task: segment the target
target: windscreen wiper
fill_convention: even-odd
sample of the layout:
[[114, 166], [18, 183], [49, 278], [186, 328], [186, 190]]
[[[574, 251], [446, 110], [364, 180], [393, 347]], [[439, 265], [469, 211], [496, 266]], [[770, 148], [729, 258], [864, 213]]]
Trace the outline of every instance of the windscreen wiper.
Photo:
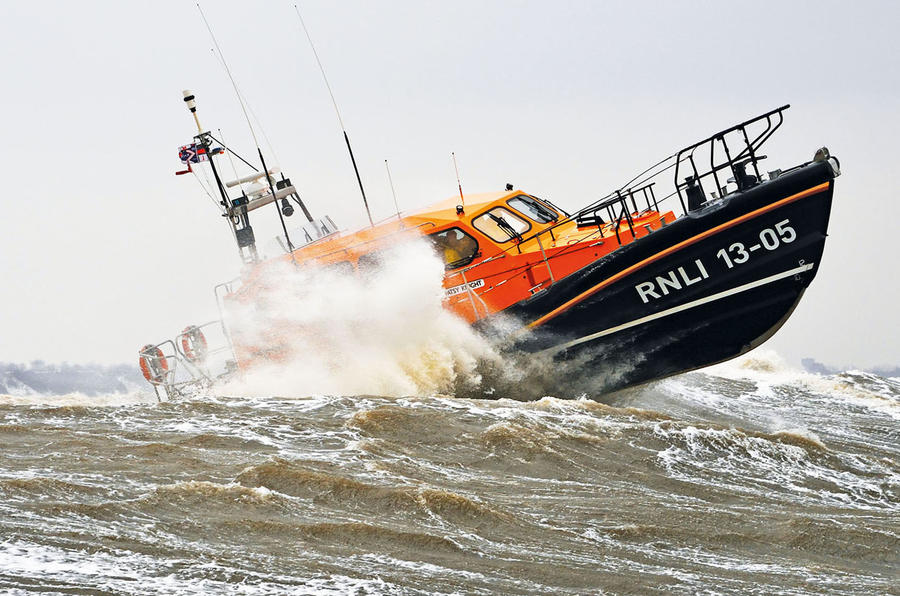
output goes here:
[[551, 221], [555, 223], [559, 218], [559, 214], [553, 211], [542, 204], [538, 201], [543, 201], [547, 203], [553, 207], [566, 216], [569, 214], [548, 200], [544, 199], [540, 199], [537, 197], [533, 197], [536, 199], [535, 203], [539, 211], [547, 217]]
[[503, 231], [509, 235], [510, 239], [516, 239], [518, 242], [522, 242], [523, 239], [521, 235], [505, 220], [501, 217], [493, 214], [492, 212], [488, 214], [497, 225]]
[[538, 204], [537, 206], [539, 214], [544, 217], [547, 221], [555, 223], [558, 219], [558, 215], [543, 206]]

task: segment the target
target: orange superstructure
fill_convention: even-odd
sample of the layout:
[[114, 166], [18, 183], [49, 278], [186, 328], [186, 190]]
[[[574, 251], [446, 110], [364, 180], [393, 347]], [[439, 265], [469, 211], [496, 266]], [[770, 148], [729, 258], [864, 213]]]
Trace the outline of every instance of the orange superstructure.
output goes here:
[[[550, 203], [519, 190], [467, 195], [464, 208], [458, 198], [450, 198], [418, 211], [352, 233], [334, 234], [298, 248], [291, 253], [258, 264], [244, 276], [243, 285], [225, 300], [254, 301], [266, 286], [266, 271], [290, 262], [339, 267], [361, 271], [378, 262], [380, 252], [392, 249], [407, 239], [425, 237], [433, 243], [436, 251], [444, 258], [446, 270], [444, 281], [446, 307], [470, 323], [499, 312], [548, 288], [554, 283], [619, 248], [676, 220], [673, 211], [662, 213], [650, 208], [635, 211], [611, 221], [597, 221], [587, 225], [572, 218]], [[236, 346], [240, 364], [243, 368], [256, 355], [270, 359], [278, 357], [279, 336], [287, 331], [274, 329], [267, 335], [265, 346], [241, 348], [238, 341]]]

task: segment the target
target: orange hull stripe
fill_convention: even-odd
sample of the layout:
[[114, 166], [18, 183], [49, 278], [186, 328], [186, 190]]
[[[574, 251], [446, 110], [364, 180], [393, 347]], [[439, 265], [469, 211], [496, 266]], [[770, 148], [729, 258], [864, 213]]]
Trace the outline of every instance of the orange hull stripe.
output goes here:
[[790, 203], [827, 190], [832, 182], [826, 182], [785, 198], [712, 228], [672, 246], [625, 269], [589, 289], [527, 325], [528, 329], [539, 326], [558, 315], [570, 309], [592, 295], [634, 272], [643, 268], [677, 251], [758, 216]]

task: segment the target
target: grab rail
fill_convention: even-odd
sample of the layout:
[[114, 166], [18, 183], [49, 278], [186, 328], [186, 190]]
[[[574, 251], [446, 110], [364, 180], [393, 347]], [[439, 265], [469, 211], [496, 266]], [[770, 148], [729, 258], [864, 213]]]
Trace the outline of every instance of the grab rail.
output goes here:
[[[783, 112], [791, 106], [787, 104], [783, 106], [719, 132], [703, 140], [684, 148], [675, 155], [675, 188], [685, 214], [702, 204], [706, 194], [703, 187], [703, 179], [712, 176], [715, 183], [715, 192], [721, 196], [728, 194], [727, 187], [728, 182], [734, 182], [740, 192], [759, 183], [762, 179], [757, 162], [767, 157], [756, 154], [758, 150], [784, 122]], [[695, 153], [709, 151], [709, 167], [698, 167]], [[738, 143], [743, 145], [740, 150], [732, 157], [732, 149], [729, 145], [729, 134], [733, 140], [734, 132], [739, 134]], [[765, 127], [751, 140], [748, 134], [748, 128], [765, 120]], [[682, 162], [689, 163], [691, 173], [683, 182], [679, 182]], [[733, 176], [723, 185], [719, 177], [719, 171], [729, 168]], [[717, 146], [721, 147], [724, 157], [722, 161], [717, 162]], [[752, 165], [754, 174], [746, 174], [747, 165]]]
[[[657, 162], [634, 177], [621, 187], [571, 215], [566, 214], [550, 226], [525, 237], [519, 242], [504, 248], [488, 258], [461, 270], [465, 272], [506, 255], [510, 251], [545, 234], [552, 236], [555, 229], [574, 221], [580, 227], [596, 226], [601, 235], [603, 229], [614, 230], [618, 243], [623, 244], [619, 229], [626, 223], [633, 238], [635, 234], [632, 213], [639, 213], [637, 201], [658, 212], [661, 204], [674, 197], [678, 197], [683, 215], [701, 207], [710, 195], [714, 197], [729, 195], [727, 184], [734, 183], [740, 192], [762, 182], [758, 162], [767, 156], [757, 154], [759, 150], [784, 122], [784, 112], [791, 106], [787, 104], [720, 131]], [[668, 171], [673, 171], [674, 190], [661, 198], [656, 197], [656, 180]], [[715, 182], [716, 190], [708, 196], [703, 187], [703, 179], [710, 177]], [[679, 183], [684, 162], [690, 167], [691, 176]], [[718, 174], [725, 168], [730, 169], [732, 176], [723, 183]], [[708, 151], [709, 166], [701, 166], [697, 159]], [[724, 158], [718, 160], [717, 146], [724, 154]], [[752, 166], [753, 174], [746, 174], [747, 166]], [[560, 254], [546, 256], [548, 261]], [[760, 123], [762, 130], [755, 130]]]

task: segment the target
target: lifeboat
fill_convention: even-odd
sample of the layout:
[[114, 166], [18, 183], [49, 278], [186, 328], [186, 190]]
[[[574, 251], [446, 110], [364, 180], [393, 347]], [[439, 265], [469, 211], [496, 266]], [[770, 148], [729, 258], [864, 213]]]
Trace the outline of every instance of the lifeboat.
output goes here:
[[[783, 325], [816, 275], [824, 249], [835, 179], [840, 173], [839, 161], [823, 146], [810, 160], [784, 169], [764, 169], [760, 149], [783, 124], [786, 105], [716, 133], [677, 152], [610, 193], [570, 214], [548, 199], [509, 185], [500, 191], [458, 196], [352, 233], [339, 233], [330, 218], [313, 219], [288, 179], [283, 178], [255, 196], [228, 197], [222, 184], [222, 208], [248, 267], [239, 284], [226, 284], [216, 289], [220, 304], [254, 301], [263, 285], [263, 271], [274, 262], [312, 263], [362, 271], [405, 237], [424, 237], [444, 260], [444, 307], [485, 333], [495, 333], [497, 319], [517, 321], [517, 328], [504, 344], [521, 353], [536, 353], [562, 360], [577, 358], [580, 365], [603, 371], [610, 392], [734, 358], [760, 345]], [[300, 233], [280, 238], [284, 255], [261, 261], [248, 215], [255, 208], [278, 201], [293, 200], [308, 218]], [[241, 332], [222, 321], [223, 334], [230, 339], [228, 374], [280, 357], [279, 338], [292, 329], [272, 330], [264, 346], [240, 341]], [[195, 139], [214, 169], [212, 136], [202, 132]], [[250, 178], [274, 180], [271, 172]]]

